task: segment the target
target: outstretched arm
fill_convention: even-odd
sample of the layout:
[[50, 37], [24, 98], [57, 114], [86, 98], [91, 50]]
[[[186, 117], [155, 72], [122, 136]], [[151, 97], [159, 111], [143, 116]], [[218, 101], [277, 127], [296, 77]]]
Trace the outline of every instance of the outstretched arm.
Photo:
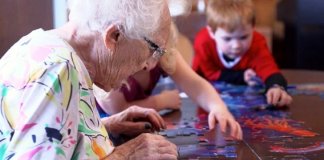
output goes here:
[[[94, 92], [96, 96], [96, 99], [101, 108], [107, 113], [112, 114], [118, 113], [126, 109], [131, 106], [135, 105], [140, 106], [146, 108], [151, 108], [156, 110], [157, 111], [168, 108], [173, 109], [179, 109], [181, 105], [181, 100], [179, 96], [179, 92], [176, 90], [170, 90], [164, 91], [159, 94], [150, 96], [144, 99], [137, 100], [129, 102], [126, 101], [125, 97], [122, 92], [118, 90], [114, 90], [107, 93], [103, 90], [99, 89], [101, 88], [94, 87]], [[167, 99], [172, 99], [172, 101], [164, 101]]]
[[237, 139], [242, 139], [242, 132], [239, 124], [235, 120], [232, 115], [228, 110], [227, 107], [211, 84], [196, 74], [190, 67], [183, 59], [178, 51], [176, 54], [177, 61], [176, 67], [176, 71], [171, 75], [170, 75], [177, 85], [193, 100], [205, 110], [209, 112], [208, 120], [210, 128], [214, 128], [217, 121], [219, 123], [221, 130], [225, 133], [228, 127], [230, 130], [230, 135]]

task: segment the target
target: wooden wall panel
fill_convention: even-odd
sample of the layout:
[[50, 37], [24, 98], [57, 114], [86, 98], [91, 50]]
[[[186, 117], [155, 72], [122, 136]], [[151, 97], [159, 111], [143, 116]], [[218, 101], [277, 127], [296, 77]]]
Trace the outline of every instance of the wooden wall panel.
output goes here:
[[33, 30], [38, 28], [42, 28], [46, 30], [53, 28], [53, 17], [52, 0], [0, 0], [0, 57], [18, 40], [23, 36]]

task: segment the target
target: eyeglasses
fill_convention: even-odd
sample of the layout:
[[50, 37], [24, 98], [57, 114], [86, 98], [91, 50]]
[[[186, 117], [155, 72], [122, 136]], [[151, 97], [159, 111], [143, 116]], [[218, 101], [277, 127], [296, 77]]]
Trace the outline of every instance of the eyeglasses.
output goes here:
[[153, 51], [152, 57], [157, 60], [164, 55], [167, 51], [164, 49], [160, 47], [155, 43], [148, 39], [149, 38], [144, 37], [144, 40], [148, 43], [149, 47], [149, 49]]

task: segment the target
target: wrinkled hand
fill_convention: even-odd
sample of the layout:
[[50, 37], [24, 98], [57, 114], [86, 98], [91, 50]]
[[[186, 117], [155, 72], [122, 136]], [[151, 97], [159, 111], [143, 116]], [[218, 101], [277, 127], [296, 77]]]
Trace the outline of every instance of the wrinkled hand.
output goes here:
[[114, 151], [105, 159], [119, 159], [124, 160], [128, 159], [141, 160], [176, 160], [178, 156], [177, 147], [172, 143], [168, 141], [163, 137], [159, 135], [157, 135], [146, 133], [144, 133], [133, 139], [115, 148]]
[[167, 90], [163, 91], [156, 97], [157, 105], [160, 110], [165, 109], [176, 109], [176, 110], [180, 109], [181, 105], [181, 99], [179, 95], [179, 91], [175, 89], [176, 90]]
[[254, 80], [252, 79], [257, 76], [256, 75], [255, 71], [251, 69], [247, 69], [246, 71], [245, 69], [244, 76], [244, 80], [249, 86], [253, 86], [257, 85], [257, 82]]
[[291, 104], [292, 100], [292, 97], [283, 89], [279, 87], [273, 87], [269, 89], [266, 94], [267, 102], [269, 104], [273, 104], [271, 105], [282, 107], [280, 106], [285, 106]]
[[240, 125], [234, 118], [230, 112], [226, 109], [226, 110], [211, 110], [208, 116], [208, 120], [209, 128], [212, 129], [215, 127], [217, 121], [219, 124], [220, 128], [222, 132], [223, 133], [227, 135], [228, 134], [233, 138], [237, 140], [242, 140], [243, 135], [242, 132]]
[[165, 129], [165, 125], [164, 121], [160, 115], [153, 109], [144, 108], [136, 106], [132, 106], [122, 112], [119, 113], [106, 118], [103, 118], [102, 120], [106, 128], [109, 132], [110, 133], [114, 135], [118, 135], [121, 134], [129, 136], [136, 136], [142, 133], [147, 133], [156, 131], [160, 131], [160, 129]]

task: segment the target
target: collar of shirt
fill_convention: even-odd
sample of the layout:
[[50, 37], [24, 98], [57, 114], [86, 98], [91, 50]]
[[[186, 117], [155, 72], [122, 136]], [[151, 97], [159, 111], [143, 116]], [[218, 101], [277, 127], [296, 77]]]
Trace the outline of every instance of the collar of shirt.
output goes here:
[[218, 52], [217, 52], [220, 59], [222, 63], [225, 67], [229, 69], [232, 68], [240, 61], [241, 57], [242, 56], [232, 59], [226, 56], [221, 50], [217, 48], [217, 45], [216, 48]]

